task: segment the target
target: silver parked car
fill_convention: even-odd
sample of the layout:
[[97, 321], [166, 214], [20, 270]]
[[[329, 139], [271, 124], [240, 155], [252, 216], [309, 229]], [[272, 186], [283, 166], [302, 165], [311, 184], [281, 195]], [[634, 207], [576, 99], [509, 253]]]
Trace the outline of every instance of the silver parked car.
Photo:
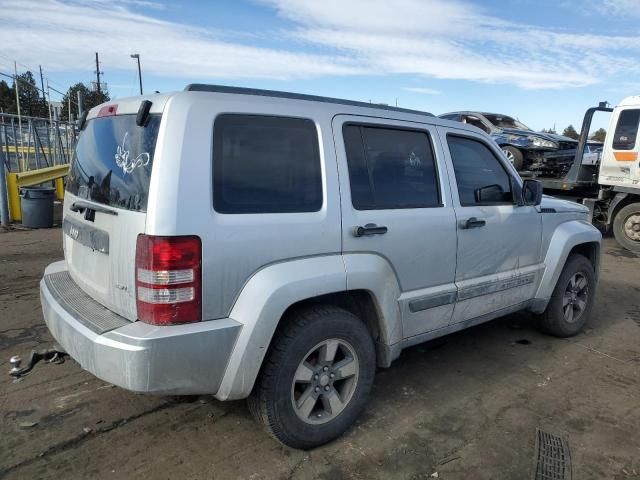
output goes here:
[[404, 348], [523, 309], [539, 314], [542, 329], [556, 336], [576, 335], [590, 316], [596, 285], [601, 236], [588, 222], [585, 206], [544, 197], [539, 182], [521, 179], [488, 135], [462, 123], [440, 119], [424, 112], [312, 96], [227, 87], [189, 85], [185, 91], [118, 100], [93, 108], [84, 120], [65, 194], [63, 227], [65, 260], [48, 266], [40, 286], [44, 318], [54, 337], [81, 366], [101, 379], [132, 391], [159, 394], [211, 394], [220, 400], [248, 398], [253, 414], [277, 440], [295, 448], [311, 448], [342, 435], [364, 409], [377, 367], [389, 367]]

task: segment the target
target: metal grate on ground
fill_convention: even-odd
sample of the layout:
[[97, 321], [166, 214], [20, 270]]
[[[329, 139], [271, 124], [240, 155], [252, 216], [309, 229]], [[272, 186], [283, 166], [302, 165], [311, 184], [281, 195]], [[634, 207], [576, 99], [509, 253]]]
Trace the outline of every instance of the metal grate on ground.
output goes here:
[[541, 430], [537, 429], [534, 457], [534, 464], [532, 480], [571, 480], [572, 476], [571, 458], [568, 443], [560, 437]]

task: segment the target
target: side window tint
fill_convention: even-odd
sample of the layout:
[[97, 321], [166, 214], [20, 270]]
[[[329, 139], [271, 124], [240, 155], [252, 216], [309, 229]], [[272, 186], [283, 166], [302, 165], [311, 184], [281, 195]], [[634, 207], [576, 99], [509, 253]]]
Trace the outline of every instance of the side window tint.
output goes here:
[[322, 204], [322, 193], [321, 170], [317, 131], [313, 122], [306, 119], [253, 115], [225, 114], [217, 117], [214, 126], [213, 194], [215, 210], [221, 213], [274, 213], [319, 211]]
[[381, 128], [346, 124], [343, 129], [348, 165], [351, 190], [352, 204], [357, 210], [416, 208], [440, 206], [440, 201], [435, 162], [430, 138], [425, 132], [387, 128]]
[[631, 150], [635, 147], [640, 121], [640, 108], [621, 111], [618, 121], [613, 140], [613, 149], [620, 150]]
[[447, 138], [460, 199], [461, 206], [501, 204], [513, 204], [513, 199], [509, 175], [494, 154], [484, 143], [468, 138], [449, 135]]

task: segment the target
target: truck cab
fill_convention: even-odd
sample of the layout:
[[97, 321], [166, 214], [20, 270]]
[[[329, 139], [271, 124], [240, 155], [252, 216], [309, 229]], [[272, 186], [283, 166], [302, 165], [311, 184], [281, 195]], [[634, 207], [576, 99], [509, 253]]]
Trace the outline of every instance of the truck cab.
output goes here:
[[593, 222], [604, 230], [612, 229], [615, 237], [619, 244], [631, 251], [640, 253], [640, 143], [639, 139], [640, 117], [640, 96], [629, 96], [613, 109], [602, 152], [598, 180], [600, 187], [597, 199], [588, 199], [583, 202], [591, 209]]
[[637, 194], [640, 182], [640, 167], [638, 163], [640, 148], [640, 142], [638, 142], [638, 131], [640, 123], [640, 96], [632, 96], [625, 99], [615, 108], [610, 120], [608, 131], [614, 133], [607, 136], [604, 146], [599, 177], [599, 183], [604, 186], [609, 186], [618, 189], [632, 188]]

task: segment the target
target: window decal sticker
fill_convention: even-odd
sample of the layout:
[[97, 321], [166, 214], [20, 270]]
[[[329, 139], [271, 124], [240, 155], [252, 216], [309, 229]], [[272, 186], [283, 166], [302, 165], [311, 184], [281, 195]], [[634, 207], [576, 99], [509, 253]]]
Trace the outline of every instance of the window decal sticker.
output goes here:
[[122, 142], [122, 145], [117, 146], [115, 157], [116, 164], [122, 169], [125, 174], [131, 174], [137, 167], [145, 167], [149, 164], [150, 156], [147, 152], [142, 153], [132, 159], [128, 143], [128, 132], [125, 132]]

